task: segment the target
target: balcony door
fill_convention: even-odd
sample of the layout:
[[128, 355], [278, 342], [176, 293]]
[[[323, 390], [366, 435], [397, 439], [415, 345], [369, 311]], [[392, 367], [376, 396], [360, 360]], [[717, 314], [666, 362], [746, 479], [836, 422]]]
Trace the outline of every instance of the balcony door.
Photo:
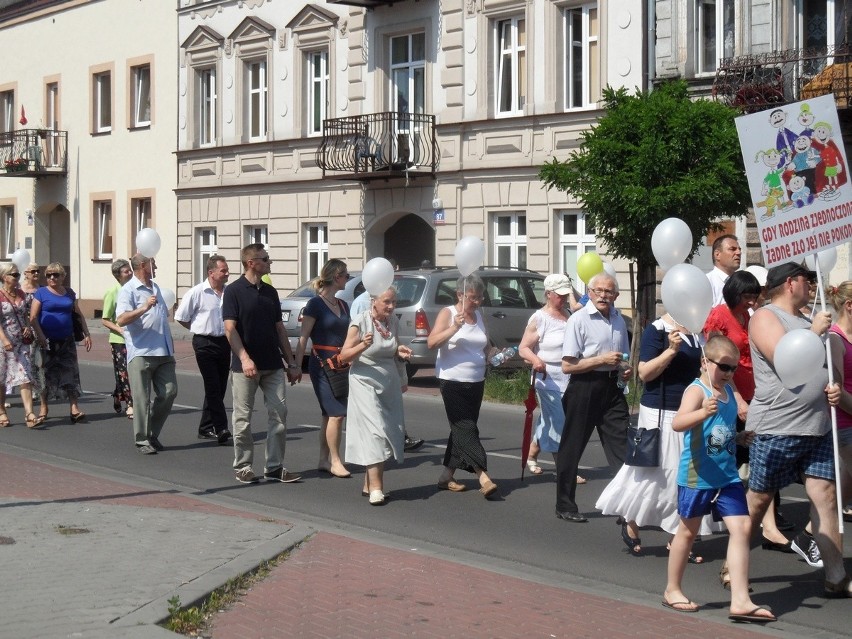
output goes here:
[[418, 141], [422, 131], [422, 123], [415, 116], [425, 114], [425, 32], [410, 34], [392, 37], [390, 42], [392, 91], [392, 109], [396, 118], [392, 128], [393, 134], [389, 142], [393, 150], [388, 161], [392, 163], [419, 165], [423, 152]]
[[[836, 47], [848, 44], [852, 27], [852, 8], [847, 0], [798, 0], [797, 48], [831, 54]], [[832, 55], [824, 56], [815, 55], [803, 63], [802, 73], [806, 77], [812, 77], [834, 62]]]

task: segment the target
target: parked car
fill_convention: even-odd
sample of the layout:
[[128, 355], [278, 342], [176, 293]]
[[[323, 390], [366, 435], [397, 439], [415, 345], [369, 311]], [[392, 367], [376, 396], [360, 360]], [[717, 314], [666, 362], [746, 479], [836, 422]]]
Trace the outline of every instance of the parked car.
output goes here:
[[[396, 313], [399, 319], [399, 338], [401, 343], [409, 346], [413, 352], [409, 366], [409, 374], [420, 368], [435, 367], [436, 351], [427, 348], [427, 338], [440, 310], [456, 302], [456, 283], [461, 274], [457, 269], [403, 269], [395, 274], [394, 284], [398, 291]], [[480, 307], [493, 345], [500, 349], [510, 346], [518, 347], [531, 314], [545, 303], [544, 275], [524, 269], [484, 267], [475, 273], [482, 278], [485, 284], [484, 300]], [[523, 365], [523, 360], [517, 356], [503, 365], [507, 367]]]
[[[309, 299], [317, 295], [309, 281], [280, 300], [283, 321], [293, 353], [296, 353], [301, 332], [304, 309]], [[344, 289], [337, 292], [336, 297], [343, 300], [351, 306], [354, 298], [361, 294], [365, 289], [361, 281], [361, 272], [350, 272], [350, 277]], [[306, 351], [305, 357], [310, 356], [311, 342], [309, 338]]]

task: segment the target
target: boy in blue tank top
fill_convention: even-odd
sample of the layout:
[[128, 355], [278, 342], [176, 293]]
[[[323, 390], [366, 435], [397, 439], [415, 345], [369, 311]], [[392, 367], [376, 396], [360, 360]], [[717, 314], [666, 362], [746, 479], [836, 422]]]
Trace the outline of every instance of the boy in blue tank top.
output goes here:
[[736, 433], [737, 406], [731, 379], [739, 360], [739, 351], [735, 344], [725, 336], [715, 335], [708, 340], [704, 350], [702, 374], [685, 389], [680, 407], [672, 422], [673, 430], [684, 433], [684, 447], [678, 473], [678, 512], [681, 518], [678, 530], [672, 541], [668, 564], [668, 581], [661, 605], [679, 612], [697, 612], [699, 605], [691, 601], [682, 591], [682, 580], [689, 555], [703, 516], [712, 513], [723, 520], [729, 531], [726, 565], [730, 576], [731, 600], [729, 619], [739, 622], [768, 622], [777, 620], [768, 608], [755, 605], [750, 598], [748, 582], [749, 544], [751, 525], [745, 492], [736, 468], [735, 444], [748, 445], [753, 434], [745, 432]]

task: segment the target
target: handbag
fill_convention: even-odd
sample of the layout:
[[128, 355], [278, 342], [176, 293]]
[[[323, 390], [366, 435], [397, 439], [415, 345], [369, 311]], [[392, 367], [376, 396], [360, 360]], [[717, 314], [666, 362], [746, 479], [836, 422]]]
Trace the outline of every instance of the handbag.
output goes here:
[[85, 333], [83, 327], [83, 323], [81, 318], [79, 314], [73, 311], [72, 312], [73, 336], [75, 342], [82, 342], [85, 338]]
[[333, 396], [340, 401], [348, 399], [349, 383], [349, 372], [350, 364], [341, 361], [338, 354], [328, 358], [319, 358], [322, 369], [329, 383]]
[[660, 439], [662, 415], [665, 405], [664, 399], [665, 395], [665, 386], [661, 378], [661, 389], [660, 406], [658, 410], [658, 423], [657, 428], [651, 429], [629, 426], [627, 430], [625, 465], [637, 467], [658, 467], [660, 463]]

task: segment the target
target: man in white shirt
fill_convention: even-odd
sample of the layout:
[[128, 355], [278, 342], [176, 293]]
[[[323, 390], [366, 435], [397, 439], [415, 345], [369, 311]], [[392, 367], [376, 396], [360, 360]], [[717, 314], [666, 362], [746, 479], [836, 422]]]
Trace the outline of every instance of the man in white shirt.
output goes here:
[[713, 293], [713, 303], [714, 307], [724, 302], [722, 290], [730, 275], [740, 268], [742, 251], [735, 235], [727, 234], [718, 237], [712, 244], [712, 257], [714, 268], [707, 274]]
[[193, 347], [205, 390], [205, 395], [198, 430], [198, 439], [217, 440], [220, 445], [226, 445], [231, 438], [224, 402], [230, 366], [231, 350], [225, 334], [221, 308], [224, 289], [229, 276], [229, 268], [225, 258], [220, 255], [213, 255], [208, 258], [206, 265], [207, 278], [189, 290], [182, 300], [175, 314], [175, 320], [193, 333]]

